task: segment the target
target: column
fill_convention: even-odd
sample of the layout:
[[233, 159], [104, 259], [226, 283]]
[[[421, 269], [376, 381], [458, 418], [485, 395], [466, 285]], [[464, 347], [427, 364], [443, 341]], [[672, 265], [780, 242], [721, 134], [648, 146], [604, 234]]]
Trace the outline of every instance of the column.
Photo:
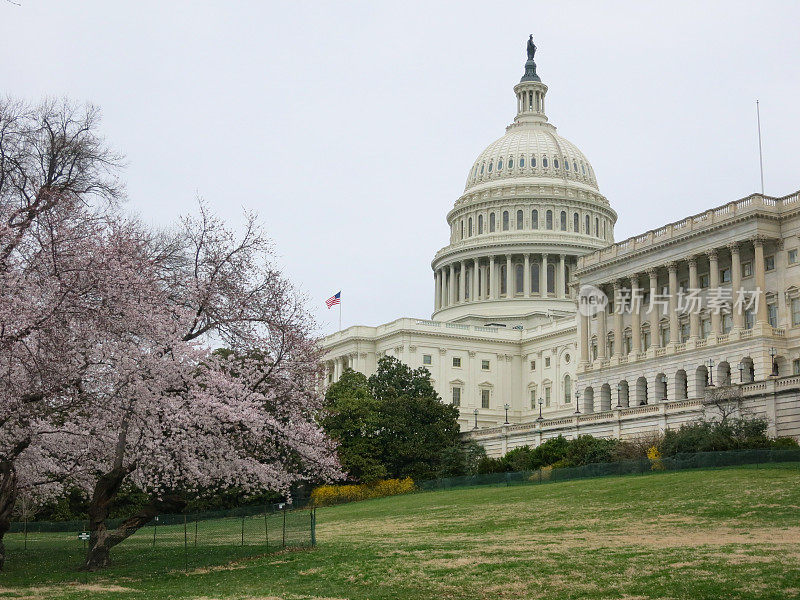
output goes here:
[[677, 262], [670, 262], [668, 265], [669, 289], [669, 310], [670, 336], [669, 340], [670, 344], [674, 345], [680, 342], [678, 313], [677, 308], [677, 295], [678, 291], [677, 266]]
[[459, 303], [465, 303], [465, 294], [466, 286], [465, 288], [466, 280], [466, 263], [462, 260], [460, 263], [459, 291], [459, 295], [458, 297]]
[[523, 279], [524, 283], [524, 298], [530, 298], [531, 294], [531, 288], [530, 265], [530, 256], [527, 252], [524, 255], [524, 275]]
[[437, 269], [435, 273], [435, 310], [439, 310], [442, 306], [442, 276], [441, 269]]
[[630, 277], [631, 299], [631, 318], [632, 340], [631, 352], [635, 358], [641, 351], [641, 301], [638, 275], [634, 275]]
[[498, 288], [496, 276], [495, 271], [495, 257], [490, 255], [489, 276], [489, 290], [491, 294], [491, 299], [498, 299]]
[[[615, 350], [614, 354], [617, 359], [621, 358], [623, 354], [622, 350], [623, 330], [623, 320], [624, 314], [620, 307], [615, 307], [615, 329], [614, 333], [615, 341]], [[613, 284], [614, 294], [615, 299], [620, 298], [621, 294], [621, 280], [615, 280]]]
[[506, 297], [509, 298], [513, 297], [512, 284], [512, 257], [509, 253], [506, 257]]
[[[690, 311], [690, 339], [696, 341], [700, 335], [700, 316], [697, 307], [692, 307]], [[697, 290], [699, 286], [697, 267], [697, 261], [696, 257], [690, 257], [688, 261], [689, 269], [689, 286], [690, 290]]]
[[540, 283], [540, 293], [541, 297], [547, 297], [547, 270], [548, 254], [541, 254], [541, 262], [539, 275]]
[[598, 340], [597, 342], [598, 353], [597, 351], [598, 360], [601, 364], [605, 361], [606, 357], [607, 331], [607, 311], [604, 307], [597, 315], [598, 330], [597, 335]]
[[659, 318], [658, 310], [655, 304], [655, 299], [658, 292], [657, 285], [657, 269], [649, 269], [648, 272], [649, 277], [650, 295], [649, 317], [651, 337], [651, 347], [656, 348], [660, 347], [659, 324]]
[[762, 237], [754, 239], [754, 265], [756, 292], [758, 295], [758, 304], [756, 316], [756, 322], [764, 326], [768, 325], [768, 319], [766, 301], [765, 267], [763, 241]]
[[741, 305], [737, 302], [739, 291], [741, 288], [741, 264], [739, 246], [738, 242], [734, 242], [728, 245], [731, 255], [731, 274], [732, 296], [732, 306], [733, 330], [737, 331], [744, 328], [744, 316], [741, 310]]
[[589, 362], [589, 340], [588, 335], [589, 317], [582, 314], [583, 313], [578, 312], [578, 325], [579, 333], [580, 355], [580, 365], [585, 367]]
[[452, 262], [448, 267], [449, 272], [448, 291], [448, 306], [452, 306], [454, 304], [455, 292], [455, 271]]
[[[718, 254], [716, 250], [712, 250], [708, 252], [709, 266], [709, 286], [711, 290], [716, 290], [719, 286]], [[711, 317], [711, 330], [712, 336], [722, 335], [721, 318], [722, 314], [712, 310]]]
[[472, 286], [471, 297], [471, 301], [475, 302], [479, 300], [478, 295], [478, 283], [480, 274], [479, 261], [476, 257], [473, 261], [472, 275], [471, 282]]
[[561, 298], [565, 298], [565, 287], [566, 283], [565, 279], [566, 275], [565, 268], [565, 255], [561, 253], [560, 257], [558, 277], [556, 292], [556, 297]]

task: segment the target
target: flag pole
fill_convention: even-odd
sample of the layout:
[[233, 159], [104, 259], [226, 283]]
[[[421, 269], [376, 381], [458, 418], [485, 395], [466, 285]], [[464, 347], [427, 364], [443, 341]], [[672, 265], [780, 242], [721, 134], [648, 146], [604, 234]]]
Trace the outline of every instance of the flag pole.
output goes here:
[[343, 330], [342, 329], [342, 305], [341, 298], [340, 296], [339, 309], [339, 331]]
[[761, 191], [762, 197], [764, 194], [764, 182], [763, 165], [762, 144], [761, 131], [759, 99], [756, 100], [757, 112], [758, 133], [759, 153], [760, 169]]

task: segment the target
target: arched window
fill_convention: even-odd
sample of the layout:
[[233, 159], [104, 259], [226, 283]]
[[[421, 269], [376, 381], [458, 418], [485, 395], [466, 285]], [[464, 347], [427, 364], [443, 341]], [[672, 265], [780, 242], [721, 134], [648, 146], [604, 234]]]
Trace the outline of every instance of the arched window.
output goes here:
[[509, 229], [509, 212], [504, 210], [502, 219], [503, 217], [502, 227], [503, 231], [508, 231]]
[[575, 232], [579, 232], [579, 217], [578, 213], [574, 213], [573, 218], [573, 231]]
[[557, 169], [559, 168], [559, 162], [557, 158], [554, 158], [553, 162], [554, 164], [554, 168]]
[[581, 169], [583, 174], [584, 174], [585, 176], [586, 172], [585, 168], [584, 163], [581, 162]]
[[572, 384], [571, 379], [569, 375], [565, 375], [564, 380], [564, 403], [570, 403], [572, 398]]
[[573, 170], [577, 173], [578, 168], [577, 166], [577, 162], [575, 161], [573, 161]]
[[570, 166], [569, 161], [565, 159], [564, 162], [564, 166], [566, 171], [568, 171], [570, 170]]
[[468, 222], [468, 237], [470, 237], [472, 236], [473, 228], [473, 222], [472, 217], [469, 217]]
[[603, 224], [603, 239], [607, 239], [607, 231], [606, 226], [606, 222], [604, 219]]
[[539, 228], [539, 219], [538, 210], [533, 209], [531, 217], [532, 229], [534, 229], [535, 230]]
[[536, 167], [536, 159], [535, 155], [532, 155], [531, 160], [531, 167], [534, 168]]
[[489, 216], [489, 231], [490, 233], [495, 231], [496, 227], [495, 220], [496, 222], [495, 213], [491, 212]]
[[524, 268], [522, 264], [517, 264], [515, 271], [515, 277], [516, 283], [515, 292], [518, 294], [524, 294]]
[[590, 234], [590, 216], [586, 214], [585, 219], [585, 229], [584, 233], [588, 235]]
[[513, 169], [514, 165], [514, 161], [513, 157], [510, 157], [508, 160], [508, 167], [509, 169]]
[[520, 168], [524, 168], [525, 166], [525, 159], [523, 155], [519, 160], [519, 164]]
[[548, 293], [555, 293], [555, 264], [547, 264], [547, 289]]
[[547, 210], [546, 213], [546, 229], [551, 230], [553, 229], [553, 215], [551, 210]]
[[470, 295], [471, 287], [470, 282], [471, 284], [471, 274], [468, 268], [465, 272], [464, 280], [465, 286], [464, 293], [465, 299], [469, 299]]
[[491, 173], [493, 169], [493, 161], [490, 161], [488, 167], [488, 172]]
[[503, 161], [501, 157], [498, 161], [498, 171], [503, 169]]
[[507, 285], [506, 266], [504, 263], [500, 268], [500, 294], [507, 294]]
[[516, 216], [516, 226], [517, 230], [519, 230], [523, 229], [523, 225], [524, 219], [522, 210], [518, 210]]
[[542, 166], [545, 168], [549, 167], [548, 166], [548, 160], [546, 156], [543, 156], [542, 159]]
[[482, 163], [480, 169], [480, 174], [483, 175], [484, 173], [485, 163]]
[[566, 231], [567, 229], [567, 214], [565, 211], [561, 211], [560, 216], [560, 227], [561, 231]]
[[531, 265], [531, 291], [538, 294], [540, 291], [539, 286], [540, 274], [540, 270], [538, 262], [532, 262]]
[[464, 222], [462, 219], [460, 222], [460, 239], [463, 239], [464, 237]]
[[599, 220], [596, 216], [595, 221], [595, 236], [599, 237]]
[[477, 224], [477, 232], [479, 235], [483, 233], [483, 215], [478, 215]]

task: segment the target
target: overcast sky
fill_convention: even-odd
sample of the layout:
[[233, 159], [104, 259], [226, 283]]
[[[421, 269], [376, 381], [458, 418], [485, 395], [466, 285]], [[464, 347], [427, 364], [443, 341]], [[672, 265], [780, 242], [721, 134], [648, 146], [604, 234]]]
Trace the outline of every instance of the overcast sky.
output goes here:
[[342, 289], [344, 325], [383, 323], [402, 316], [429, 317], [433, 301], [432, 257], [449, 239], [445, 216], [461, 193], [472, 161], [514, 118], [516, 102], [511, 88], [522, 76], [527, 34], [534, 33], [539, 74], [548, 86], [548, 119], [591, 160], [601, 189], [619, 215], [615, 233], [618, 240], [760, 190], [755, 103], [760, 98], [767, 194], [785, 195], [800, 189], [800, 2], [451, 2], [144, 2], [0, 0], [1, 92], [35, 101], [47, 94], [95, 103], [103, 109], [103, 131], [114, 147], [127, 155], [128, 208], [154, 224], [167, 224], [194, 208], [198, 194], [226, 219], [240, 224], [243, 207], [258, 210], [290, 276], [304, 291], [324, 333], [338, 329], [336, 310], [325, 310], [324, 299]]

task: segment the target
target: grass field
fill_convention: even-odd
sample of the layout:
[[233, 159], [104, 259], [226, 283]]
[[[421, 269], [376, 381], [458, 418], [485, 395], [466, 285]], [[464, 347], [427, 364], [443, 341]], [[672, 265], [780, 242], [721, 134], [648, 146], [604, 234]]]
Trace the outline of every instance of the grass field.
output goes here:
[[[117, 553], [117, 564], [102, 574], [75, 574], [73, 560], [61, 551], [10, 557], [7, 573], [0, 575], [0, 598], [162, 599], [315, 600], [586, 598], [706, 598], [711, 599], [800, 598], [800, 464], [778, 464], [571, 481], [538, 486], [470, 488], [375, 500], [318, 510], [317, 548], [246, 557], [255, 549], [236, 547], [235, 540], [219, 546], [204, 559], [206, 566], [183, 571], [183, 555], [166, 547], [148, 551], [146, 540], [135, 541]], [[174, 534], [183, 541], [183, 528]]]

